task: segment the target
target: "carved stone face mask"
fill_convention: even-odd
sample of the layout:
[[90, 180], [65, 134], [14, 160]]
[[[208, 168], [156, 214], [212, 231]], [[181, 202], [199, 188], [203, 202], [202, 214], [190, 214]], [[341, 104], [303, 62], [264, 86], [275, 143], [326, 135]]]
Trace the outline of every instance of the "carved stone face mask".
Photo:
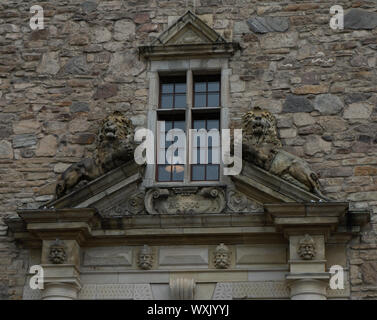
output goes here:
[[141, 269], [148, 269], [152, 268], [153, 260], [153, 256], [149, 254], [140, 254], [138, 264]]
[[224, 252], [220, 252], [215, 255], [215, 266], [218, 268], [226, 268], [230, 265], [230, 261], [229, 254]]

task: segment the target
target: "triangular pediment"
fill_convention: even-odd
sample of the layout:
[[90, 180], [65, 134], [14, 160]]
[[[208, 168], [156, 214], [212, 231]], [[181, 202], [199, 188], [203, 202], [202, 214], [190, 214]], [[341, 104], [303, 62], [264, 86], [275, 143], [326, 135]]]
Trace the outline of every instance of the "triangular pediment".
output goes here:
[[274, 203], [290, 203], [319, 202], [324, 200], [297, 185], [290, 183], [246, 161], [241, 174], [232, 177], [233, 185], [215, 185], [211, 186], [194, 184], [171, 187], [167, 185], [162, 186], [157, 185], [147, 188], [142, 187], [143, 176], [141, 168], [133, 162], [129, 162], [111, 171], [73, 192], [47, 205], [47, 208], [61, 209], [66, 208], [96, 208], [102, 217], [118, 217], [145, 214], [167, 214], [236, 213], [263, 213], [263, 205]]
[[208, 58], [212, 56], [231, 56], [234, 52], [240, 48], [238, 43], [228, 42], [218, 33], [197, 16], [189, 11], [182, 16], [148, 45], [139, 47], [140, 54], [146, 58], [159, 60], [159, 59], [168, 57], [172, 59], [195, 56], [200, 57], [204, 56]]
[[226, 42], [224, 38], [214, 30], [198, 17], [190, 11], [189, 11], [181, 17], [165, 31], [156, 39], [152, 43], [152, 45], [166, 45], [189, 44], [201, 44], [222, 43]]

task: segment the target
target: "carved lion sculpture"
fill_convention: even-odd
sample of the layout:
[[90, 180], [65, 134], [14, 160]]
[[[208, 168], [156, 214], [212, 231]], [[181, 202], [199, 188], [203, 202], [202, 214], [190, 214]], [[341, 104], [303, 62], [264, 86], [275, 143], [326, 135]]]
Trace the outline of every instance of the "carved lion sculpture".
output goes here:
[[246, 159], [254, 163], [258, 166], [297, 185], [305, 186], [312, 192], [324, 198], [323, 194], [320, 192], [319, 179], [318, 175], [312, 171], [306, 161], [294, 155], [283, 150], [282, 145], [277, 134], [276, 120], [270, 112], [257, 108], [246, 113], [243, 117], [243, 130], [244, 134], [243, 147], [243, 154]]
[[77, 186], [92, 180], [130, 160], [133, 156], [135, 146], [134, 141], [134, 128], [131, 121], [124, 116], [119, 112], [114, 112], [103, 120], [101, 124], [96, 143], [97, 147], [93, 158], [86, 158], [72, 165], [63, 172], [58, 179], [56, 189], [56, 198], [59, 198], [71, 191]]

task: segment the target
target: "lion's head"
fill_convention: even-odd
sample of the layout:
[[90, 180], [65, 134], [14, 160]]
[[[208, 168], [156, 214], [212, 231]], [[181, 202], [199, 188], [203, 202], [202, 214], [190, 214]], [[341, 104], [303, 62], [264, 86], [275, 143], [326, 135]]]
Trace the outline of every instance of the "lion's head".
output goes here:
[[99, 162], [105, 171], [110, 170], [118, 166], [123, 162], [128, 161], [132, 158], [135, 147], [134, 140], [134, 127], [131, 121], [120, 112], [116, 111], [108, 116], [102, 121], [98, 136], [97, 145], [97, 154]]
[[127, 139], [134, 134], [134, 127], [132, 123], [129, 119], [119, 112], [115, 110], [115, 112], [106, 117], [102, 122], [101, 125], [98, 136], [98, 142], [99, 144], [105, 141], [122, 140]]
[[248, 112], [244, 115], [242, 119], [243, 123], [243, 128], [246, 140], [250, 142], [254, 145], [258, 145], [266, 143], [271, 144], [278, 146], [282, 146], [277, 134], [276, 119], [270, 112], [257, 107], [253, 110]]

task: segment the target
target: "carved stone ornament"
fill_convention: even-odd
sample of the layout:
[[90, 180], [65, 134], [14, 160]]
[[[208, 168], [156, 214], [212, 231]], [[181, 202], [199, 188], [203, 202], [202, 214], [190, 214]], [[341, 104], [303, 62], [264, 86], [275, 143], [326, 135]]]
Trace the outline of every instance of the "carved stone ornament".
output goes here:
[[51, 263], [56, 264], [63, 264], [66, 260], [66, 253], [64, 244], [58, 239], [56, 239], [56, 241], [51, 245], [49, 249], [49, 253], [48, 258]]
[[139, 251], [138, 258], [138, 267], [144, 270], [148, 270], [152, 268], [153, 264], [154, 257], [152, 248], [147, 245], [144, 245], [142, 249]]
[[230, 255], [230, 251], [228, 247], [222, 243], [221, 244], [217, 246], [214, 255], [214, 264], [217, 269], [224, 269], [229, 268], [231, 262]]
[[225, 194], [224, 189], [217, 187], [205, 187], [201, 188], [197, 187], [184, 187], [180, 188], [171, 188], [167, 189], [161, 188], [154, 188], [147, 191], [145, 198], [145, 208], [149, 214], [185, 214], [208, 213], [221, 213], [224, 209], [226, 205]]
[[311, 260], [315, 257], [316, 253], [315, 247], [315, 243], [313, 239], [310, 235], [307, 234], [299, 241], [297, 251], [298, 255], [304, 260]]
[[183, 278], [179, 278], [175, 279], [171, 279], [169, 284], [170, 288], [170, 295], [172, 299], [177, 300], [194, 300], [196, 284], [194, 280], [195, 279]]
[[247, 196], [242, 193], [233, 190], [229, 190], [231, 191], [228, 191], [227, 201], [227, 205], [230, 210], [236, 212], [263, 212], [263, 206], [262, 206], [255, 202], [247, 198]]
[[294, 155], [283, 150], [281, 142], [278, 138], [277, 131], [276, 120], [270, 112], [263, 110], [256, 108], [243, 115], [243, 157], [247, 160], [277, 176], [297, 185], [305, 188], [323, 198], [326, 198], [320, 191], [319, 178], [317, 174], [311, 169], [306, 161]]
[[116, 217], [128, 215], [134, 215], [142, 213], [145, 208], [144, 203], [144, 193], [137, 193], [139, 194], [132, 195], [127, 199], [119, 204], [107, 208], [103, 211], [103, 215], [105, 216], [112, 217]]
[[117, 111], [106, 117], [102, 122], [97, 136], [95, 153], [93, 157], [84, 159], [79, 162], [72, 165], [65, 170], [58, 178], [56, 189], [56, 198], [59, 198], [88, 182], [97, 178], [105, 173], [118, 167], [124, 163], [133, 159], [135, 146], [134, 139], [134, 128], [132, 122], [121, 113]]

